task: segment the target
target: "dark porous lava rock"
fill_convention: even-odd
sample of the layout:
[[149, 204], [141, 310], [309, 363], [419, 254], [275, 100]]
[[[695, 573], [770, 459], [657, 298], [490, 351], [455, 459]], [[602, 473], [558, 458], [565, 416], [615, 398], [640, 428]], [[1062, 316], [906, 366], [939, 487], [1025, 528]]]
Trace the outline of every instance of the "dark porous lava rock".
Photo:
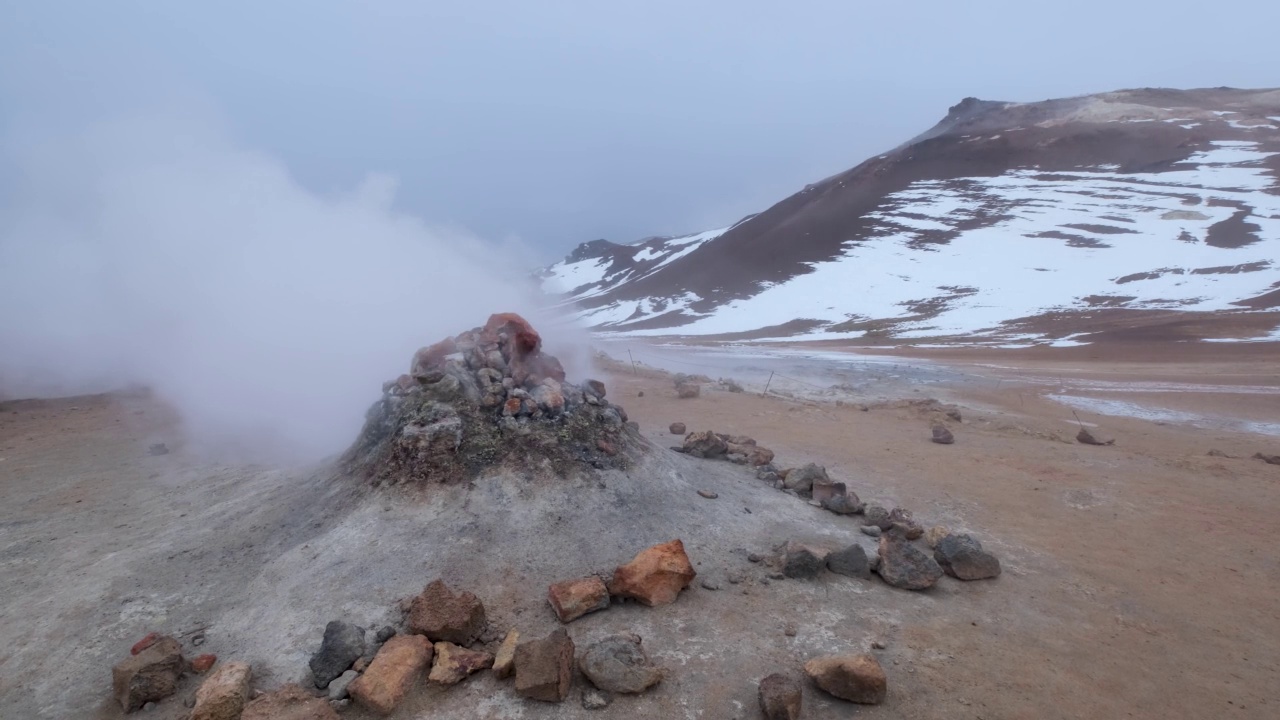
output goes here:
[[937, 562], [947, 574], [962, 580], [974, 580], [995, 578], [1001, 574], [1001, 566], [998, 558], [983, 549], [979, 541], [967, 534], [949, 534], [939, 541], [935, 550], [934, 557]]
[[485, 325], [418, 350], [407, 373], [383, 385], [383, 396], [368, 409], [363, 431], [339, 461], [345, 470], [378, 484], [463, 482], [498, 467], [538, 475], [581, 469], [626, 468], [643, 441], [622, 407], [604, 400], [605, 388], [597, 380], [578, 385], [570, 384], [558, 359], [542, 351], [540, 335], [520, 315], [505, 313], [491, 316]]

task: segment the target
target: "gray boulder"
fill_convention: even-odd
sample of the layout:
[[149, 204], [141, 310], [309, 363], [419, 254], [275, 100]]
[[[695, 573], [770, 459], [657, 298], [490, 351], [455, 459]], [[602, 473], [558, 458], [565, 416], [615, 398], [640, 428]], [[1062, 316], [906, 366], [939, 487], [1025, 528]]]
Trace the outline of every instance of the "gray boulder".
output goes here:
[[892, 525], [894, 521], [891, 519], [889, 511], [883, 507], [875, 504], [870, 504], [865, 507], [865, 523], [870, 526], [873, 525], [878, 527], [882, 530], [888, 530]]
[[821, 507], [836, 514], [856, 514], [863, 511], [864, 507], [857, 495], [851, 491], [846, 490], [844, 493], [835, 495], [821, 500]]
[[816, 577], [825, 565], [825, 553], [795, 542], [789, 542], [784, 550], [782, 574], [787, 577], [795, 579], [811, 579]]
[[328, 699], [338, 701], [345, 699], [349, 696], [348, 687], [355, 679], [359, 677], [359, 673], [354, 670], [347, 670], [338, 677], [328, 684]]
[[954, 434], [944, 425], [939, 423], [932, 426], [932, 442], [939, 444], [954, 444]]
[[365, 653], [365, 636], [364, 629], [353, 624], [336, 620], [326, 626], [321, 646], [318, 652], [311, 657], [310, 664], [316, 687], [323, 689], [350, 668], [354, 662]]
[[641, 646], [641, 638], [633, 634], [620, 634], [607, 637], [589, 646], [578, 661], [579, 668], [592, 684], [601, 690], [614, 693], [641, 693], [661, 681], [664, 674], [663, 668], [655, 667]]
[[911, 511], [901, 508], [895, 507], [889, 514], [890, 528], [882, 528], [886, 530], [891, 530], [902, 533], [908, 540], [918, 539], [924, 535], [924, 529], [913, 517]]
[[861, 545], [855, 543], [846, 548], [832, 553], [827, 556], [826, 563], [827, 567], [831, 572], [842, 575], [864, 579], [870, 578], [871, 569], [866, 552]]
[[810, 463], [801, 467], [791, 470], [784, 479], [784, 488], [803, 493], [810, 493], [814, 482], [830, 482], [826, 469], [813, 463]]
[[967, 534], [950, 534], [939, 541], [934, 554], [935, 560], [947, 574], [962, 580], [974, 580], [995, 578], [1001, 574], [1001, 566], [998, 558], [983, 549], [979, 541]]
[[885, 582], [892, 586], [909, 590], [924, 590], [932, 587], [943, 574], [943, 570], [935, 560], [909, 543], [897, 537], [887, 535], [881, 537], [878, 550], [880, 561], [877, 571]]

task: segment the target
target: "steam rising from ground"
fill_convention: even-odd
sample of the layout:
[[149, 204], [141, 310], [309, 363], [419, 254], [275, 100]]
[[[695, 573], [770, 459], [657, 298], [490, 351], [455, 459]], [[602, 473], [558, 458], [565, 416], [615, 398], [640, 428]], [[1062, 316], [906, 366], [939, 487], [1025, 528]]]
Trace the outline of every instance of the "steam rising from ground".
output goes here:
[[[433, 227], [392, 210], [395, 181], [372, 175], [351, 191], [324, 197], [301, 187], [277, 160], [239, 147], [204, 119], [162, 114], [94, 126], [79, 133], [5, 136], [0, 162], [13, 169], [16, 182], [0, 218], [0, 398], [102, 391], [132, 383], [148, 385], [181, 411], [186, 437], [204, 447], [308, 460], [341, 450], [353, 439], [382, 382], [406, 371], [416, 348], [483, 323], [490, 312], [519, 310], [544, 331], [554, 326], [533, 309], [532, 288], [519, 280], [530, 266], [459, 230]], [[567, 356], [568, 344], [550, 337], [547, 349]]]

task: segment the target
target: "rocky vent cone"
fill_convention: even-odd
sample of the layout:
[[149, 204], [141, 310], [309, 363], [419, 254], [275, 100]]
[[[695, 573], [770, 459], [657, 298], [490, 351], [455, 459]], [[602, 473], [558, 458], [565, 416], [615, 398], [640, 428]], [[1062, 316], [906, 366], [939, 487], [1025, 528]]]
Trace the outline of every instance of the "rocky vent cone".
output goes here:
[[413, 357], [409, 372], [383, 385], [383, 396], [367, 411], [365, 427], [340, 462], [347, 471], [378, 484], [457, 483], [500, 468], [536, 474], [562, 475], [583, 469], [624, 469], [647, 444], [629, 422], [625, 409], [606, 400], [604, 384], [590, 379], [579, 385], [568, 382], [559, 359], [542, 351], [540, 334], [523, 318], [515, 313], [493, 314], [484, 325], [419, 350]]

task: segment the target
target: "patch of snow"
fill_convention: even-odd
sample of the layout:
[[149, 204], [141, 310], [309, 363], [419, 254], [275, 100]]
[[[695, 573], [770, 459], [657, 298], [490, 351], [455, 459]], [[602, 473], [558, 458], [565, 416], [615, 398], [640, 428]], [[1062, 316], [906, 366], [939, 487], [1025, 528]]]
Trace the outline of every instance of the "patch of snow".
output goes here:
[[[703, 244], [718, 237], [729, 230], [732, 226], [664, 240], [659, 245], [642, 248], [634, 257], [637, 261], [659, 260], [655, 265], [642, 274], [632, 276], [620, 274], [610, 279], [608, 271], [612, 261], [605, 259], [589, 259], [573, 263], [558, 263], [550, 267], [541, 284], [543, 291], [553, 295], [567, 295], [584, 286], [589, 286], [589, 289], [571, 298], [578, 300], [587, 299], [607, 292], [621, 282], [632, 281], [652, 275], [673, 262], [695, 250]], [[602, 308], [590, 312], [599, 315]]]
[[610, 264], [610, 260], [599, 258], [593, 258], [573, 263], [560, 263], [550, 267], [550, 275], [543, 279], [542, 286], [544, 291], [553, 294], [562, 294], [569, 293], [582, 286], [601, 282], [604, 278]]
[[1103, 415], [1129, 417], [1156, 422], [1185, 424], [1205, 428], [1236, 430], [1268, 435], [1280, 435], [1280, 423], [1265, 423], [1231, 418], [1203, 415], [1133, 402], [1056, 394], [1045, 396], [1066, 406]]
[[[901, 338], [992, 333], [1006, 320], [1081, 306], [1081, 298], [1091, 296], [1136, 296], [1127, 307], [1172, 307], [1203, 311], [1231, 309], [1233, 301], [1262, 294], [1280, 277], [1280, 268], [1232, 274], [1168, 274], [1115, 286], [1114, 279], [1163, 267], [1193, 269], [1267, 261], [1280, 255], [1280, 197], [1265, 192], [1275, 181], [1258, 162], [1270, 156], [1248, 141], [1222, 141], [1188, 159], [1178, 170], [1159, 173], [1108, 173], [1096, 169], [1045, 174], [1032, 170], [1014, 170], [1000, 176], [918, 181], [886, 198], [884, 206], [869, 216], [877, 225], [868, 235], [848, 243], [841, 258], [809, 265], [812, 271], [766, 287], [752, 297], [733, 301], [678, 329], [627, 330], [627, 319], [638, 307], [645, 318], [652, 316], [644, 306], [631, 301], [601, 317], [601, 310], [583, 315], [590, 323], [611, 325], [603, 330], [640, 336], [744, 333], [801, 319], [820, 321], [824, 327], [787, 340], [835, 339], [861, 336], [863, 331], [831, 329], [854, 318], [899, 319], [896, 335]], [[1258, 243], [1234, 249], [1174, 241], [1182, 230], [1202, 240], [1212, 224], [1231, 218], [1240, 204], [1254, 209], [1247, 221], [1261, 226]], [[1163, 214], [1185, 209], [1184, 198], [1189, 191], [1205, 200], [1195, 208], [1203, 219], [1161, 220]], [[1058, 238], [1033, 237], [1048, 230], [1090, 238], [1109, 247], [1074, 247]], [[913, 319], [909, 305], [943, 299], [937, 316]], [[942, 230], [957, 233], [947, 244], [927, 243], [918, 233]], [[1107, 225], [1131, 232], [1111, 234], [1093, 233], [1070, 225]], [[998, 216], [995, 224], [960, 231], [963, 222]], [[1098, 216], [1120, 214], [1135, 220], [1131, 223], [1115, 223]], [[953, 286], [973, 286], [973, 293], [946, 291]]]
[[1202, 342], [1219, 343], [1245, 343], [1268, 342], [1280, 342], [1280, 326], [1278, 326], [1266, 335], [1243, 338], [1206, 338]]

